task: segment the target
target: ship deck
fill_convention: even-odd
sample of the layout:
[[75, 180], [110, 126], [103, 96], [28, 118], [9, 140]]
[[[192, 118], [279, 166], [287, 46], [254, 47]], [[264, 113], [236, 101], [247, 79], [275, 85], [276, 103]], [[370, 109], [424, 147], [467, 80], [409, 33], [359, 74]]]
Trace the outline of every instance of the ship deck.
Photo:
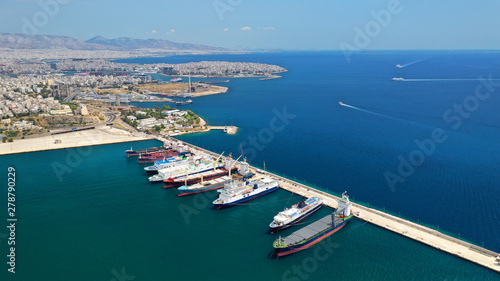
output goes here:
[[[319, 233], [331, 227], [332, 227], [331, 214], [325, 217], [306, 226], [298, 230], [285, 238], [284, 238], [283, 242], [288, 245], [291, 245], [299, 242], [303, 240], [306, 240]], [[338, 223], [342, 222], [342, 219], [336, 218], [335, 217], [335, 221], [338, 225]]]
[[205, 184], [198, 183], [187, 187], [188, 190], [194, 190], [206, 188], [209, 188], [218, 184], [221, 184], [229, 181], [231, 178], [227, 176], [223, 176], [223, 177], [207, 181]]

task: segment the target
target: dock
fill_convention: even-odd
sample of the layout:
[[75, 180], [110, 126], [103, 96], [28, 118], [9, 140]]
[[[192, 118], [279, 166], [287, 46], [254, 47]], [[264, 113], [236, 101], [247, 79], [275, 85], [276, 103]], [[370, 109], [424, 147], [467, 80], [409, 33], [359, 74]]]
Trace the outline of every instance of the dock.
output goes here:
[[234, 126], [208, 126], [206, 127], [210, 130], [222, 130], [228, 134], [233, 135], [235, 135], [237, 133], [238, 129], [238, 127]]
[[[411, 239], [477, 264], [484, 267], [500, 273], [500, 254], [442, 233], [438, 231], [375, 209], [358, 204], [351, 201], [353, 214], [357, 218]], [[309, 198], [314, 196], [323, 199], [323, 204], [331, 208], [337, 209], [338, 202], [341, 198], [332, 194], [321, 191], [309, 186], [291, 180], [275, 174], [264, 171], [254, 166], [250, 166], [252, 170], [257, 177], [270, 177], [278, 180], [280, 188], [301, 196]], [[218, 157], [216, 153], [188, 143], [182, 142], [192, 149], [193, 153], [204, 153]], [[157, 139], [163, 142], [171, 142], [161, 137]]]

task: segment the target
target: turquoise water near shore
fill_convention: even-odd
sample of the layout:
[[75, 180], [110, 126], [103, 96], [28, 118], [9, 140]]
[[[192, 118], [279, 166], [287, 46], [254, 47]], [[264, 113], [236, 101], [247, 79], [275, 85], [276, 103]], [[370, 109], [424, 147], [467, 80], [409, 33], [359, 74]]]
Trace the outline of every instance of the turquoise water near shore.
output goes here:
[[[349, 65], [341, 53], [319, 52], [164, 58], [165, 61], [216, 60], [252, 61], [277, 64], [290, 69], [281, 79], [259, 81], [255, 79], [231, 79], [229, 93], [197, 98], [193, 104], [185, 107], [193, 110], [214, 125], [226, 125], [233, 121], [241, 130], [233, 137], [216, 131], [204, 134], [187, 135], [179, 138], [215, 151], [238, 154], [241, 146], [252, 163], [286, 175], [337, 193], [347, 190], [353, 199], [441, 229], [494, 250], [500, 250], [499, 219], [499, 117], [496, 113], [500, 99], [494, 94], [455, 130], [442, 119], [442, 113], [474, 92], [477, 81], [392, 82], [391, 77], [420, 78], [475, 78], [480, 75], [500, 77], [496, 63], [500, 55], [488, 53], [396, 52], [359, 54]], [[151, 185], [135, 159], [124, 157], [124, 149], [159, 145], [157, 141], [139, 142], [1, 156], [2, 182], [6, 183], [7, 167], [16, 167], [16, 214], [18, 219], [16, 231], [16, 275], [8, 274], [5, 262], [1, 280], [130, 280], [176, 280], [332, 280], [499, 280], [497, 273], [356, 219], [317, 248], [323, 251], [312, 249], [279, 259], [271, 258], [273, 241], [278, 236], [267, 234], [268, 225], [276, 213], [300, 199], [296, 196], [281, 190], [243, 205], [217, 211], [210, 206], [216, 192], [191, 197], [177, 197], [177, 190], [164, 190], [158, 185]], [[408, 156], [415, 148], [414, 140], [428, 138], [435, 127], [443, 128], [448, 136], [414, 173], [392, 191], [382, 175], [386, 170], [397, 172], [398, 155]], [[276, 115], [274, 109], [283, 112], [285, 106], [287, 113], [295, 115], [281, 131], [270, 123]], [[0, 232], [0, 254], [6, 259], [7, 247], [4, 228]], [[424, 58], [428, 59], [411, 67], [398, 69], [393, 66]], [[330, 213], [326, 207], [306, 221], [318, 219]], [[369, 112], [339, 106], [339, 101], [363, 109]], [[257, 138], [261, 147], [250, 145], [251, 137]], [[293, 228], [280, 233], [284, 236], [293, 232]], [[271, 129], [273, 138], [264, 135]]]

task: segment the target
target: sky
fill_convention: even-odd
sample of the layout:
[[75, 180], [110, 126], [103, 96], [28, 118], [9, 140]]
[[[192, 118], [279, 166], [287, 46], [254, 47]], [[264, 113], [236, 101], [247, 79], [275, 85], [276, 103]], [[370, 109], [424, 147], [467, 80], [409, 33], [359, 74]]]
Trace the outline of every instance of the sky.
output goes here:
[[500, 0], [471, 1], [389, 0], [317, 0], [313, 1], [279, 0], [142, 0], [0, 0], [0, 33], [17, 33], [70, 36], [84, 41], [99, 35], [107, 38], [130, 37], [144, 39], [150, 38], [171, 40], [175, 42], [199, 44], [231, 48], [303, 50], [380, 49], [500, 49]]

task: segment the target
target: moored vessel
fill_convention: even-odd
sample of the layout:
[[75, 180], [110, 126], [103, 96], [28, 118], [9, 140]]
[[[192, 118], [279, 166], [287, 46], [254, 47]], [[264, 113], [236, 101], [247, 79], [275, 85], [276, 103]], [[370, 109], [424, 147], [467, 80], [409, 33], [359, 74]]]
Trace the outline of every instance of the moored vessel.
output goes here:
[[323, 200], [317, 197], [313, 197], [303, 200], [289, 208], [285, 209], [285, 210], [278, 213], [274, 218], [273, 222], [271, 222], [270, 227], [273, 232], [290, 227], [306, 218], [322, 207]]
[[223, 189], [219, 190], [219, 198], [213, 201], [214, 207], [217, 209], [233, 206], [259, 197], [277, 190], [279, 188], [277, 180], [269, 178], [264, 178], [251, 181], [239, 180], [230, 182], [225, 184]]
[[170, 188], [174, 188], [179, 187], [183, 185], [190, 185], [202, 182], [202, 181], [206, 181], [219, 178], [228, 175], [229, 171], [224, 168], [220, 168], [222, 169], [217, 169], [205, 171], [204, 172], [191, 174], [174, 178], [171, 178], [163, 180], [165, 189]]
[[165, 180], [174, 179], [178, 177], [186, 176], [191, 174], [195, 174], [218, 168], [224, 167], [224, 163], [218, 160], [214, 160], [208, 155], [195, 155], [197, 156], [190, 157], [188, 161], [179, 165], [170, 168], [158, 170], [158, 174], [152, 176], [148, 178], [150, 182], [154, 183], [158, 182], [162, 182]]
[[146, 173], [146, 174], [151, 175], [157, 174], [159, 169], [164, 169], [176, 166], [181, 164], [188, 159], [187, 155], [183, 154], [179, 154], [178, 156], [156, 161], [155, 160], [154, 165], [145, 167], [144, 169]]
[[218, 189], [223, 187], [226, 183], [230, 181], [232, 179], [228, 176], [222, 176], [222, 177], [214, 179], [207, 181], [203, 181], [199, 183], [191, 185], [184, 185], [178, 188], [179, 193], [178, 196], [182, 196], [191, 195]]
[[126, 157], [136, 156], [143, 155], [150, 155], [155, 152], [165, 149], [164, 147], [152, 147], [147, 149], [139, 150], [133, 150], [131, 146], [130, 150], [126, 150]]
[[279, 238], [272, 244], [278, 256], [282, 256], [291, 254], [308, 248], [328, 237], [339, 230], [347, 224], [353, 216], [351, 212], [351, 204], [345, 191], [342, 196], [342, 199], [338, 200], [338, 209], [333, 213], [323, 218], [304, 227], [284, 238]]

